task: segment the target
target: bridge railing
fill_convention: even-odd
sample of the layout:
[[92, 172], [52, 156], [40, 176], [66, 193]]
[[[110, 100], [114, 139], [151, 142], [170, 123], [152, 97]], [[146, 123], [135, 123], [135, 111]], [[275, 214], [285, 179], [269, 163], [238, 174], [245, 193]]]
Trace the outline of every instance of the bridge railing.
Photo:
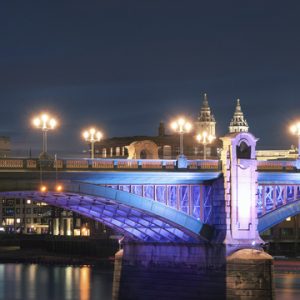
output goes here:
[[[36, 158], [25, 159], [21, 158], [0, 158], [0, 169], [16, 169], [39, 170], [41, 167], [49, 169], [58, 170], [100, 170], [177, 170], [177, 160], [168, 160], [160, 159], [156, 160], [138, 159], [136, 160], [132, 159], [68, 159], [46, 160], [40, 160]], [[221, 164], [219, 160], [187, 160], [187, 169], [192, 170], [221, 171]]]
[[268, 160], [270, 161], [257, 161], [258, 164], [257, 165], [258, 171], [280, 171], [278, 172], [287, 171], [297, 171], [298, 169], [297, 161], [296, 160], [286, 161]]
[[[40, 169], [41, 166], [51, 169], [64, 170], [84, 170], [93, 169], [122, 170], [126, 169], [133, 170], [147, 170], [145, 169], [154, 170], [177, 170], [177, 160], [171, 160], [157, 159], [159, 160], [145, 159], [98, 159], [62, 159], [42, 161], [36, 158], [31, 158], [27, 159], [21, 158], [0, 158], [0, 169], [27, 169], [31, 170]], [[299, 171], [300, 168], [296, 160], [281, 161], [277, 160], [262, 161], [258, 160], [257, 165], [258, 171], [265, 172], [263, 171], [288, 172]], [[192, 170], [221, 171], [221, 161], [217, 160], [187, 160], [187, 169]]]

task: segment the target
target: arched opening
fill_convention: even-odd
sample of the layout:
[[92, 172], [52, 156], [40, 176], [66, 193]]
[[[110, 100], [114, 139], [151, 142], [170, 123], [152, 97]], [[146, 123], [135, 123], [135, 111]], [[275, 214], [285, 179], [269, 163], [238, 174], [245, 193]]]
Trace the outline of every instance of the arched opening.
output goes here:
[[251, 157], [251, 146], [248, 146], [246, 142], [243, 141], [239, 144], [241, 145], [238, 145], [236, 151], [238, 160], [239, 159], [250, 159]]
[[146, 159], [150, 157], [147, 157], [147, 153], [146, 150], [142, 149], [144, 150], [141, 150], [140, 154], [140, 158], [142, 159]]

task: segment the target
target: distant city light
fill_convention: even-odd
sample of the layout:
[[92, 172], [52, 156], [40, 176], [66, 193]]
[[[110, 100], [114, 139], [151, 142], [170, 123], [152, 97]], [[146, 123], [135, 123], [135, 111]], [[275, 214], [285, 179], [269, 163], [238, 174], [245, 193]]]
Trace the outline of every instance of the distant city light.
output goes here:
[[40, 191], [42, 192], [46, 192], [47, 191], [47, 187], [44, 185], [40, 187]]
[[26, 203], [29, 204], [31, 204], [31, 200], [29, 199], [27, 199]]
[[61, 192], [63, 190], [63, 186], [61, 185], [57, 185], [56, 187], [56, 191], [59, 192]]

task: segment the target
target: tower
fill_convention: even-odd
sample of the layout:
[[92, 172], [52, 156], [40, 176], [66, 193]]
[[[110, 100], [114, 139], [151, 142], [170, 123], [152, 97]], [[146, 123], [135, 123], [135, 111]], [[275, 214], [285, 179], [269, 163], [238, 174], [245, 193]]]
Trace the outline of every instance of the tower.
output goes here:
[[201, 107], [199, 115], [195, 124], [196, 133], [205, 131], [210, 135], [215, 136], [215, 128], [216, 122], [208, 103], [208, 98], [206, 93], [205, 92], [204, 97], [202, 107]]
[[235, 111], [232, 119], [229, 126], [229, 131], [230, 133], [241, 132], [248, 132], [249, 128], [247, 121], [244, 118], [243, 112], [242, 112], [240, 103], [240, 99], [237, 99], [237, 102]]

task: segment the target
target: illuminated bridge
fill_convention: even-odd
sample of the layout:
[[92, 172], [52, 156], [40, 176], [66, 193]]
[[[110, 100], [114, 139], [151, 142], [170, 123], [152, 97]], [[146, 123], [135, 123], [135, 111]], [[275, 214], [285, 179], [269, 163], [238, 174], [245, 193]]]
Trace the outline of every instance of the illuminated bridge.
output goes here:
[[[223, 138], [224, 148], [220, 160], [187, 160], [185, 168], [178, 168], [177, 160], [167, 160], [61, 159], [53, 161], [40, 161], [36, 159], [0, 159], [0, 195], [4, 197], [29, 198], [73, 211], [101, 222], [123, 234], [129, 239], [147, 242], [186, 242], [190, 243], [215, 242], [235, 243], [249, 245], [254, 241], [261, 242], [259, 234], [290, 216], [300, 213], [300, 174], [297, 161], [256, 161], [255, 156], [255, 139], [250, 133], [240, 133]], [[242, 142], [246, 144], [251, 153], [238, 153]], [[39, 191], [41, 184], [47, 186], [47, 191]], [[62, 184], [64, 190], [56, 191], [57, 184]]]

